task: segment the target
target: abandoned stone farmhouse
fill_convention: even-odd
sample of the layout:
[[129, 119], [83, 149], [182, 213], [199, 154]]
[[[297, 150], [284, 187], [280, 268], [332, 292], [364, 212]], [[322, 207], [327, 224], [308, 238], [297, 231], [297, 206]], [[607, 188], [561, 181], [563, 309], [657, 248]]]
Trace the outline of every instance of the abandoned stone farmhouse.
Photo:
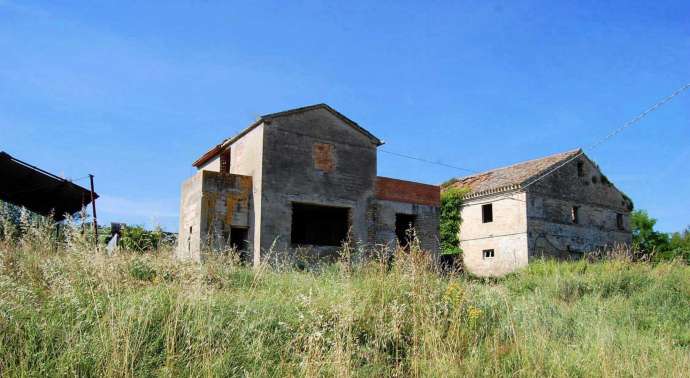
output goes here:
[[453, 188], [466, 188], [467, 192], [461, 209], [460, 244], [465, 268], [476, 275], [489, 276], [506, 274], [526, 265], [534, 258], [551, 257], [562, 259], [582, 257], [582, 253], [615, 245], [632, 243], [629, 216], [633, 208], [632, 201], [609, 181], [596, 164], [578, 149], [453, 180], [444, 185], [444, 189]]
[[192, 164], [198, 171], [182, 184], [178, 257], [202, 261], [207, 251], [233, 247], [243, 252], [243, 257], [247, 262], [257, 264], [268, 252], [289, 254], [301, 248], [317, 256], [332, 255], [346, 238], [360, 245], [387, 245], [406, 242], [406, 230], [413, 226], [423, 248], [434, 253], [438, 252], [438, 234], [440, 187], [377, 176], [377, 149], [383, 142], [356, 123], [325, 104], [320, 104], [262, 116], [243, 131], [212, 148]]

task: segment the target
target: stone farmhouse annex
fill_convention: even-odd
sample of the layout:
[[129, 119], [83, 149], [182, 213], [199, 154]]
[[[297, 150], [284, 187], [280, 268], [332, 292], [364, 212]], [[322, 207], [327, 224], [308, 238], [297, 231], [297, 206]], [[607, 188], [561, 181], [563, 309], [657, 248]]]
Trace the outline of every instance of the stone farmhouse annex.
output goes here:
[[444, 189], [454, 187], [468, 190], [461, 209], [460, 246], [462, 250], [465, 269], [476, 275], [485, 276], [503, 275], [525, 266], [534, 258], [552, 257], [560, 259], [579, 258], [586, 252], [631, 242], [630, 213], [633, 208], [632, 201], [611, 183], [595, 163], [578, 149], [453, 180], [444, 185]]
[[233, 247], [241, 251], [246, 262], [257, 264], [271, 252], [289, 255], [299, 248], [317, 256], [332, 256], [346, 238], [360, 245], [390, 245], [398, 242], [406, 244], [406, 229], [414, 228], [423, 249], [438, 253], [438, 229], [440, 198], [440, 187], [377, 176], [377, 149], [383, 142], [356, 123], [325, 104], [320, 104], [262, 116], [243, 131], [215, 146], [193, 163], [198, 171], [182, 185], [177, 257], [202, 261], [207, 251]]

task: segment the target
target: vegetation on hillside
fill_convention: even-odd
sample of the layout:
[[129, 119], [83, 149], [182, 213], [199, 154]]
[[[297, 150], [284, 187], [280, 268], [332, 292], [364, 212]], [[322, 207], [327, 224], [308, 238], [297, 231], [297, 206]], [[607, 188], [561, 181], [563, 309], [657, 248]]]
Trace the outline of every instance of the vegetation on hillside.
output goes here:
[[[262, 266], [253, 269], [238, 265], [231, 255], [208, 260], [202, 265], [173, 261], [165, 244], [145, 253], [122, 250], [112, 257], [95, 250], [77, 226], [65, 226], [65, 238], [55, 247], [51, 224], [43, 222], [27, 226], [19, 239], [0, 239], [0, 373], [9, 376], [238, 376], [608, 376], [684, 376], [690, 369], [690, 268], [681, 262], [635, 263], [623, 258], [600, 262], [540, 262], [503, 279], [481, 281], [463, 276], [445, 276], [437, 273], [425, 254], [414, 244], [408, 252], [398, 251], [391, 267], [386, 258], [357, 263], [347, 260], [301, 272], [289, 266]], [[346, 257], [359, 251], [347, 248]]]
[[690, 263], [690, 225], [683, 232], [676, 232], [668, 234], [654, 230], [657, 220], [649, 216], [647, 212], [643, 210], [637, 210], [632, 213], [631, 220], [633, 235], [633, 240], [634, 248], [645, 253], [651, 253], [655, 261], [670, 260], [678, 258], [685, 260], [686, 263]]

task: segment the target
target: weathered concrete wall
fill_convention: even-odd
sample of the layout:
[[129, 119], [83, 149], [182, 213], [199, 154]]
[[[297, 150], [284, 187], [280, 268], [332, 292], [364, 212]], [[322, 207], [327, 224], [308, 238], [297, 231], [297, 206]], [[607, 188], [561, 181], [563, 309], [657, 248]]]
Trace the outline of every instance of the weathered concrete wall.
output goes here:
[[202, 173], [200, 171], [183, 182], [181, 189], [181, 195], [179, 225], [178, 244], [176, 251], [176, 257], [179, 259], [191, 259], [196, 261], [200, 260], [200, 248], [201, 242], [200, 233], [201, 223], [202, 187]]
[[252, 189], [253, 207], [249, 217], [250, 231], [249, 233], [251, 246], [253, 254], [252, 259], [255, 265], [259, 263], [261, 254], [261, 245], [260, 241], [262, 217], [262, 191], [263, 169], [264, 139], [264, 125], [261, 124], [236, 141], [230, 146], [231, 150], [231, 157], [230, 172], [234, 174], [248, 176], [252, 176]]
[[[527, 210], [529, 234], [530, 258], [550, 257], [563, 258], [580, 258], [583, 253], [618, 244], [630, 244], [632, 240], [629, 215], [633, 205], [630, 200], [611, 183], [607, 179], [596, 165], [587, 158], [583, 156], [578, 159], [582, 162], [582, 176], [578, 171], [578, 161], [573, 161], [538, 183], [528, 188], [528, 205]], [[578, 207], [578, 223], [574, 224], [572, 218], [573, 205]], [[618, 227], [617, 214], [622, 215], [623, 227]]]
[[[202, 176], [202, 187], [184, 188], [182, 208], [189, 214], [186, 218], [181, 216], [181, 230], [196, 218], [200, 219], [191, 230], [199, 233], [193, 245], [211, 244], [215, 248], [228, 226], [246, 224], [250, 231], [254, 265], [258, 264], [267, 250], [274, 246], [277, 253], [294, 253], [294, 247], [291, 242], [293, 203], [309, 204], [347, 208], [351, 241], [360, 244], [391, 242], [396, 240], [395, 213], [415, 215], [418, 235], [424, 248], [436, 253], [438, 248], [439, 187], [385, 178], [384, 186], [376, 187], [376, 149], [379, 140], [323, 106], [322, 107], [268, 116], [259, 124], [254, 124], [228, 146], [214, 148], [204, 157], [222, 153], [221, 148], [231, 150], [230, 176], [220, 174], [220, 154], [198, 166]], [[331, 255], [337, 246], [313, 246], [312, 250], [317, 256]], [[253, 178], [249, 182], [235, 183], [232, 175], [241, 175]], [[203, 258], [203, 251], [191, 250], [184, 253], [195, 259]], [[378, 201], [374, 193], [382, 195], [383, 201]], [[325, 244], [334, 244], [333, 240], [321, 240]], [[251, 193], [247, 193], [247, 185], [251, 185]], [[213, 177], [213, 181], [206, 181], [206, 177]]]
[[377, 200], [375, 203], [376, 213], [374, 218], [372, 219], [374, 236], [374, 243], [380, 245], [385, 245], [391, 252], [395, 248], [397, 239], [396, 230], [396, 214], [415, 215], [415, 222], [414, 226], [416, 235], [423, 250], [428, 251], [437, 256], [440, 250], [439, 231], [439, 218], [440, 210], [438, 206], [417, 204], [383, 200]]
[[202, 260], [206, 249], [218, 250], [224, 248], [229, 241], [231, 227], [250, 228], [250, 216], [252, 209], [252, 177], [221, 173], [201, 170], [183, 184], [180, 223], [180, 235], [177, 251], [177, 257], [183, 259]]
[[217, 156], [216, 157], [209, 160], [209, 161], [202, 165], [198, 167], [198, 170], [204, 170], [208, 171], [219, 172], [220, 170], [220, 158], [221, 157]]
[[[513, 193], [479, 198], [468, 201], [461, 208], [460, 246], [463, 251], [463, 261], [466, 269], [473, 274], [480, 276], [494, 276], [501, 275], [511, 272], [528, 264], [527, 220], [526, 213], [525, 193]], [[489, 223], [482, 223], [482, 205], [491, 203], [493, 208], [493, 221]], [[494, 257], [486, 259], [483, 255], [483, 250], [494, 249]]]
[[[255, 241], [260, 240], [261, 220], [262, 176], [263, 146], [264, 146], [264, 125], [261, 124], [256, 127], [227, 147], [231, 152], [230, 173], [238, 175], [248, 176], [252, 177], [252, 193], [253, 202], [252, 211], [248, 217], [250, 245], [252, 250], [252, 259], [255, 264], [259, 263], [261, 250], [261, 244]], [[220, 171], [220, 156], [217, 156], [198, 168], [200, 170], [218, 172]]]
[[261, 221], [261, 247], [268, 250], [274, 241], [277, 252], [290, 250], [292, 210], [292, 201], [322, 205], [346, 207], [350, 209], [352, 241], [367, 241], [367, 211], [373, 198], [374, 180], [376, 176], [376, 147], [371, 140], [325, 109], [318, 109], [312, 111], [294, 114], [272, 120], [264, 129], [263, 186], [261, 210], [264, 215]]
[[206, 247], [210, 250], [221, 250], [228, 246], [231, 227], [250, 228], [250, 213], [252, 209], [252, 177], [230, 174], [222, 174], [215, 172], [203, 171], [203, 189], [201, 212], [201, 235], [202, 247]]

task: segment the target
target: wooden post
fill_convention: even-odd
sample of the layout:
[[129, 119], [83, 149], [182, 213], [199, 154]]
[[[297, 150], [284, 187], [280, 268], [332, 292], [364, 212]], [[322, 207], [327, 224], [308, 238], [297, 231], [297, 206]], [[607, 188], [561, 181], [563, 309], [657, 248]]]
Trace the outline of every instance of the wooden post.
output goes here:
[[96, 205], [96, 201], [94, 189], [94, 175], [90, 174], [89, 173], [90, 183], [90, 187], [92, 206], [93, 218], [93, 222], [95, 241], [96, 246], [98, 246], [98, 227], [97, 220]]

